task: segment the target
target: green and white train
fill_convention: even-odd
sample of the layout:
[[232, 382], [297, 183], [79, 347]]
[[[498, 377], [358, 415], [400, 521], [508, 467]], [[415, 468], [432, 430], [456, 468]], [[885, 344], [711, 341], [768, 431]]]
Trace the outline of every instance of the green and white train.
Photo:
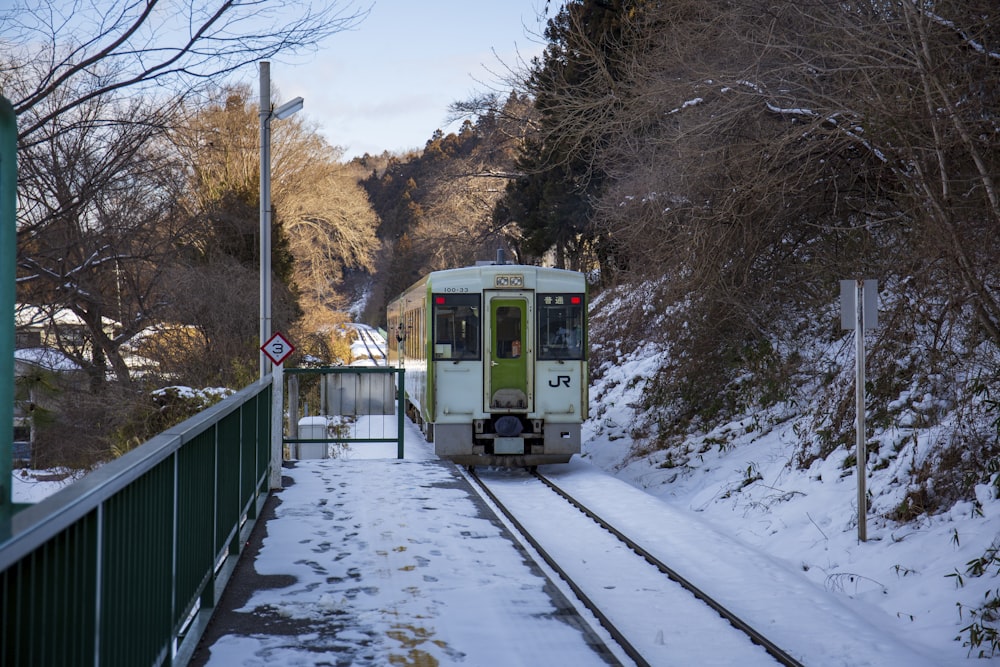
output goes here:
[[387, 305], [389, 363], [405, 367], [407, 413], [434, 445], [438, 456], [466, 466], [490, 465], [525, 467], [567, 462], [581, 447], [581, 426], [588, 412], [587, 283], [582, 273], [557, 269], [500, 263], [432, 272]]

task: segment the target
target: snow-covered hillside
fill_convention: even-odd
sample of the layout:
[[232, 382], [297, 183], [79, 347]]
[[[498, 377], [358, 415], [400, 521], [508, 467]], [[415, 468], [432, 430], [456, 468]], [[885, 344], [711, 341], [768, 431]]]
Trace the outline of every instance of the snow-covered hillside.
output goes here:
[[[681, 461], [665, 451], [635, 451], [631, 433], [644, 416], [636, 412], [646, 382], [656, 371], [666, 351], [647, 343], [597, 368], [591, 392], [591, 415], [584, 432], [584, 458], [677, 508], [693, 512], [719, 530], [788, 563], [842, 598], [877, 625], [909, 638], [914, 647], [948, 659], [949, 664], [992, 654], [998, 618], [988, 616], [1000, 595], [1000, 509], [996, 472], [988, 484], [977, 485], [975, 502], [959, 502], [943, 513], [900, 524], [887, 518], [883, 509], [901, 501], [907, 492], [905, 477], [898, 468], [912, 465], [918, 450], [890, 465], [869, 465], [868, 490], [878, 500], [869, 514], [866, 543], [858, 540], [856, 478], [852, 452], [843, 447], [803, 470], [794, 465], [801, 430], [810, 424], [803, 411], [784, 404], [688, 436], [681, 450], [688, 453]], [[895, 431], [887, 430], [875, 436], [892, 440]]]

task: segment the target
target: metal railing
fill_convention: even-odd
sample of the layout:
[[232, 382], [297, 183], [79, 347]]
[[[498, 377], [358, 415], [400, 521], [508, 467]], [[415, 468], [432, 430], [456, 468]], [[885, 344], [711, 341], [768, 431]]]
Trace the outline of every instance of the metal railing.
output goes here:
[[101, 667], [187, 664], [269, 493], [272, 392], [269, 376], [167, 431], [12, 518], [0, 528], [0, 662], [3, 667], [87, 665]]
[[[285, 368], [283, 373], [289, 376], [288, 407], [289, 434], [282, 439], [283, 445], [338, 443], [342, 444], [359, 443], [397, 443], [397, 459], [404, 459], [404, 442], [405, 392], [404, 369], [393, 367], [370, 367], [341, 366], [337, 367], [302, 368]], [[323, 438], [298, 438], [299, 399], [298, 376], [319, 375], [322, 391], [320, 400], [324, 415], [350, 416], [369, 415], [395, 415], [396, 435], [391, 437], [342, 436]], [[358, 379], [353, 387], [342, 382], [346, 378]], [[394, 374], [396, 378], [395, 392], [391, 391]], [[377, 380], [385, 380], [385, 385], [380, 384]], [[339, 388], [340, 392], [335, 392], [334, 387]]]

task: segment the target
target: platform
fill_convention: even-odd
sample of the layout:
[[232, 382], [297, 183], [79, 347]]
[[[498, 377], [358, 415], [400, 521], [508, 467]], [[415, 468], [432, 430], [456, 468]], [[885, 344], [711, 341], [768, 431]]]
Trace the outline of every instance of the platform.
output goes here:
[[233, 577], [190, 663], [195, 666], [272, 665], [462, 665], [491, 666], [570, 664], [577, 666], [619, 664], [510, 536], [451, 463], [435, 460], [351, 460], [330, 459], [286, 463], [282, 489], [270, 498]]

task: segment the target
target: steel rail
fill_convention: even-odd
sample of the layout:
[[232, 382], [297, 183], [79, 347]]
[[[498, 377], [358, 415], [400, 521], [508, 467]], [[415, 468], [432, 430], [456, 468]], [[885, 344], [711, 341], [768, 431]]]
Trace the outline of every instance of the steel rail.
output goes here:
[[[355, 327], [355, 331], [357, 332], [359, 338], [365, 347], [369, 358], [376, 367], [380, 364], [375, 357], [369, 345], [369, 340], [378, 350], [378, 345], [368, 330]], [[382, 361], [386, 361], [384, 357]]]
[[467, 472], [468, 476], [476, 483], [521, 535], [545, 561], [566, 583], [581, 602], [596, 618], [622, 649], [635, 663], [639, 667], [651, 667], [650, 664], [626, 638], [623, 634], [544, 549], [479, 477], [471, 467]]
[[[374, 346], [377, 351], [381, 351], [373, 335], [365, 327], [359, 326], [355, 323], [350, 323], [346, 326], [351, 326], [354, 330], [359, 341], [365, 346], [368, 357], [376, 367], [380, 365], [373, 353], [369, 342]], [[388, 365], [387, 360], [383, 354], [384, 365]]]
[[770, 640], [681, 575], [658, 559], [645, 549], [619, 531], [551, 481], [536, 471], [531, 471], [533, 475], [552, 490], [601, 526], [673, 581], [679, 584], [695, 597], [713, 609], [734, 627], [748, 636], [752, 642], [764, 648], [773, 658], [786, 667], [805, 667], [802, 664]]

